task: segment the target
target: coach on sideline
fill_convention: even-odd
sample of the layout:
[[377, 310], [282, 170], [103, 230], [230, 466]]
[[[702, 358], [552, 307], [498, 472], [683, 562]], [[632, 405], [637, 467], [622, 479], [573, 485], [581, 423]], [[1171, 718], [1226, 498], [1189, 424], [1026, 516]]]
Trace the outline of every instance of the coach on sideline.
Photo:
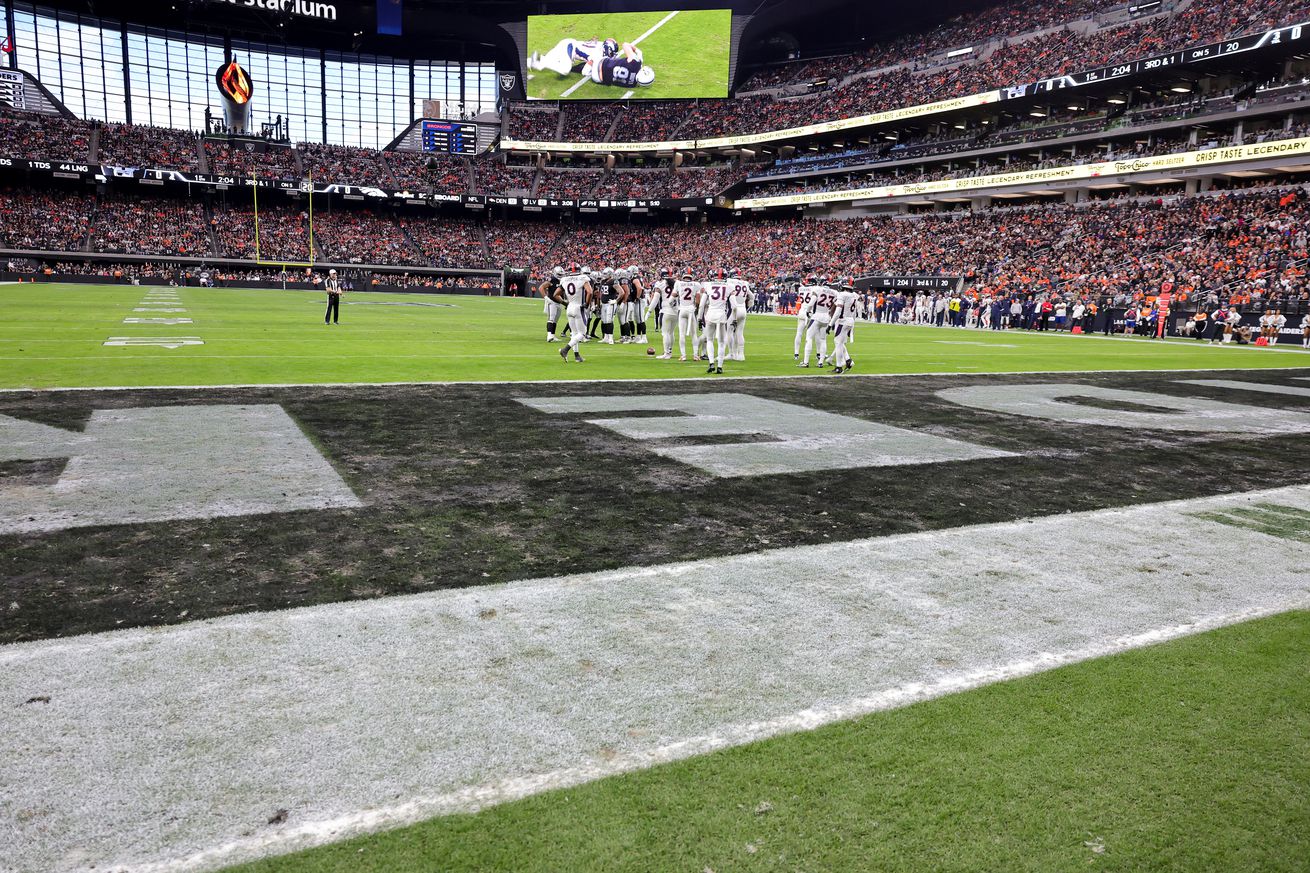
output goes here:
[[343, 286], [337, 275], [336, 269], [330, 269], [324, 287], [327, 294], [327, 308], [325, 316], [325, 324], [330, 323], [334, 324], [338, 323], [340, 298], [343, 293]]

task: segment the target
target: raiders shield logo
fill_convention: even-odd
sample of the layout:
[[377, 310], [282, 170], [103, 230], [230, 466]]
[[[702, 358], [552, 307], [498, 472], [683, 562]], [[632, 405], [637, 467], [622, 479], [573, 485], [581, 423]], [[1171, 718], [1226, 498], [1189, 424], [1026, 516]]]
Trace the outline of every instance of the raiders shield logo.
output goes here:
[[503, 92], [510, 92], [514, 90], [516, 82], [516, 74], [512, 72], [502, 72], [499, 76], [500, 87]]

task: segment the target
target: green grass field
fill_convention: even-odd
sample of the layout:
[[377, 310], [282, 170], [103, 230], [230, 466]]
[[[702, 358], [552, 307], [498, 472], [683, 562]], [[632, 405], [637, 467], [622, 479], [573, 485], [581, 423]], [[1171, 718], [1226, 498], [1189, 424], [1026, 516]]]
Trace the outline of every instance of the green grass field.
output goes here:
[[[628, 89], [600, 85], [589, 81], [567, 95], [567, 99], [609, 100], [621, 98], [629, 89], [636, 99], [727, 97], [731, 23], [731, 12], [727, 10], [699, 10], [679, 12], [638, 44], [643, 53], [645, 64], [655, 70], [656, 78], [651, 86]], [[615, 38], [619, 43], [636, 40], [666, 17], [669, 12], [635, 12], [546, 16], [529, 18], [528, 52], [545, 54], [562, 39]], [[578, 67], [570, 76], [561, 76], [551, 71], [526, 71], [526, 92], [530, 99], [560, 100], [579, 80]]]
[[826, 727], [506, 804], [475, 815], [452, 816], [238, 868], [245, 873], [299, 873], [303, 871], [557, 871], [562, 870], [811, 871], [1034, 870], [1303, 871], [1310, 868], [1310, 683], [1310, 612], [1292, 613]]
[[[0, 285], [0, 387], [13, 388], [443, 381], [637, 379], [705, 376], [703, 367], [691, 362], [653, 360], [638, 346], [585, 344], [586, 364], [562, 363], [557, 346], [546, 344], [540, 301], [449, 295], [394, 295], [359, 293], [346, 296], [340, 325], [324, 326], [322, 294], [279, 290], [177, 289], [184, 313], [134, 312], [150, 289], [139, 287], [41, 284]], [[1299, 367], [1310, 363], [1300, 351], [1210, 346], [1192, 342], [862, 325], [852, 347], [859, 373], [979, 373], [994, 372]], [[827, 371], [797, 370], [792, 359], [795, 319], [752, 315], [747, 327], [747, 362], [728, 362], [725, 375], [833, 378]], [[104, 346], [109, 337], [171, 337], [199, 337], [205, 344], [176, 348]], [[193, 323], [176, 325], [124, 324], [124, 318], [182, 317]]]

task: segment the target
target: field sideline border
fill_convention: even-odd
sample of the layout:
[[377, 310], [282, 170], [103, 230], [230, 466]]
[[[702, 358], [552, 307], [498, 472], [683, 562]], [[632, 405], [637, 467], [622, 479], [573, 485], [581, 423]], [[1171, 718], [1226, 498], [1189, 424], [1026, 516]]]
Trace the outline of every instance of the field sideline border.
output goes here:
[[[710, 384], [725, 381], [766, 381], [818, 377], [817, 373], [798, 375], [754, 375], [732, 376], [725, 374], [723, 379], [710, 379], [705, 375], [697, 376], [649, 378], [555, 379], [523, 380], [457, 380], [435, 381], [270, 383], [235, 383], [204, 385], [170, 385], [0, 388], [0, 394], [32, 393], [138, 391], [255, 389], [377, 387], [560, 385], [649, 383], [654, 384], [691, 382]], [[982, 376], [1061, 375], [1137, 373], [1193, 373], [1247, 371], [1275, 372], [1310, 369], [1310, 359], [1306, 364], [1272, 367], [1157, 368], [1062, 370], [980, 371], [927, 371], [923, 372], [842, 374], [843, 380], [854, 379], [916, 378], [940, 376], [974, 377]]]

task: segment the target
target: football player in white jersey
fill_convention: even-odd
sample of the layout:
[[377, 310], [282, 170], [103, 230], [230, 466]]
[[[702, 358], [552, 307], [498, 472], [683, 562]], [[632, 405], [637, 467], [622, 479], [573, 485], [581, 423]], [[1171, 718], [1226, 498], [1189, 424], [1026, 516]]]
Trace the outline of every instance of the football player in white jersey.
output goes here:
[[[680, 361], [686, 361], [686, 352], [687, 338], [691, 337], [693, 358], [698, 361], [697, 347], [698, 339], [696, 329], [697, 322], [696, 313], [697, 300], [700, 293], [700, 284], [692, 280], [692, 271], [689, 266], [683, 270], [681, 279], [674, 284], [678, 305], [676, 310], [679, 337]], [[664, 317], [667, 323], [670, 314], [667, 310]]]
[[729, 299], [730, 288], [727, 270], [721, 268], [716, 270], [709, 281], [703, 284], [698, 315], [704, 319], [707, 347], [708, 373], [722, 373], [722, 363], [725, 357], [729, 316]]
[[569, 344], [560, 350], [560, 357], [567, 362], [569, 351], [573, 352], [576, 361], [581, 362], [585, 361], [578, 349], [586, 334], [585, 308], [594, 301], [594, 291], [588, 277], [575, 262], [568, 267], [555, 292], [555, 301], [564, 306], [570, 329]]
[[853, 279], [848, 277], [840, 283], [840, 288], [835, 295], [835, 301], [832, 322], [834, 326], [834, 340], [835, 346], [833, 358], [835, 374], [840, 374], [854, 366], [846, 347], [852, 338], [856, 319], [856, 310], [858, 299]]
[[800, 367], [808, 368], [812, 351], [817, 353], [818, 367], [823, 368], [827, 363], [827, 336], [835, 298], [833, 290], [827, 286], [827, 278], [821, 276], [813, 289], [813, 294], [810, 305], [809, 322]]
[[729, 355], [730, 359], [736, 361], [745, 361], [744, 350], [744, 331], [751, 293], [750, 284], [738, 276], [738, 270], [730, 269], [728, 273], [729, 283], [729, 319], [728, 332], [730, 348]]
[[807, 275], [797, 292], [797, 327], [794, 342], [794, 360], [799, 361], [802, 344], [809, 327], [810, 310], [816, 291], [817, 279], [812, 275]]
[[1302, 344], [1304, 349], [1310, 349], [1310, 314], [1306, 314], [1302, 318], [1300, 325], [1303, 337], [1303, 342]]
[[555, 299], [555, 293], [559, 286], [559, 281], [564, 275], [564, 270], [562, 266], [556, 266], [544, 282], [539, 287], [539, 291], [545, 300], [544, 311], [547, 321], [547, 342], [558, 342], [555, 332], [557, 323], [562, 312], [562, 307]]
[[662, 272], [662, 278], [657, 285], [660, 303], [660, 326], [663, 342], [664, 353], [660, 357], [664, 359], [671, 359], [675, 336], [679, 326], [679, 317], [680, 295], [671, 269], [665, 268]]
[[559, 41], [545, 55], [535, 52], [527, 58], [526, 66], [531, 71], [551, 70], [562, 76], [570, 75], [575, 67], [584, 66], [594, 60], [599, 60], [604, 57], [605, 43], [610, 41], [597, 38], [586, 40], [578, 40], [566, 38]]

